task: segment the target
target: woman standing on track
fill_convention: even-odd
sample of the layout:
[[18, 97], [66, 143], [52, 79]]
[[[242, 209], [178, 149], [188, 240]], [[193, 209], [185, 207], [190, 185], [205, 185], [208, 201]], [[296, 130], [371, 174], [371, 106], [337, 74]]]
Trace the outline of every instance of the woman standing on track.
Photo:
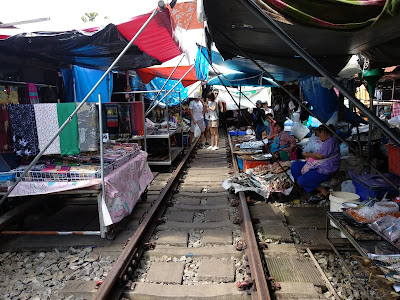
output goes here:
[[206, 100], [208, 113], [208, 127], [210, 128], [211, 138], [211, 145], [206, 149], [211, 150], [217, 150], [219, 149], [218, 144], [219, 137], [218, 136], [218, 128], [219, 124], [218, 114], [217, 103], [215, 100], [215, 94], [213, 93], [208, 93], [207, 96]]

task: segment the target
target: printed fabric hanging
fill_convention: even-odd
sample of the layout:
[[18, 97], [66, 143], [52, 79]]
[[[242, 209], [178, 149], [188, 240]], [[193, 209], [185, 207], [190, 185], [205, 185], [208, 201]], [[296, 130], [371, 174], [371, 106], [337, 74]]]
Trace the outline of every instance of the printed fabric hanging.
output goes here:
[[[84, 103], [80, 109], [77, 114], [78, 123], [79, 139], [79, 148], [81, 152], [98, 151], [99, 149], [99, 137], [98, 110], [95, 103]], [[77, 102], [77, 107], [79, 104]]]
[[[70, 155], [79, 154], [80, 150], [78, 146], [79, 142], [78, 125], [77, 116], [75, 115], [66, 127], [61, 132], [59, 136], [60, 138], [60, 149], [61, 155]], [[66, 121], [76, 108], [76, 103], [58, 103], [57, 106], [58, 125], [60, 128], [65, 121]]]
[[129, 138], [132, 136], [131, 121], [130, 108], [130, 104], [128, 103], [121, 103], [123, 104], [118, 104], [118, 119], [119, 137], [124, 138]]
[[37, 131], [35, 114], [34, 105], [30, 104], [26, 104], [22, 105], [9, 105], [9, 117], [10, 121], [11, 133], [13, 144], [14, 150], [17, 155], [24, 156], [31, 156], [35, 155], [39, 153], [39, 148], [38, 135]]
[[118, 137], [119, 130], [118, 121], [118, 108], [117, 104], [109, 103], [105, 103], [107, 104], [103, 104], [106, 117], [105, 120], [106, 120], [106, 124], [107, 132], [109, 136], [110, 139], [117, 139]]
[[[58, 128], [57, 103], [43, 103], [41, 104], [34, 104], [35, 117], [37, 129], [39, 145], [39, 149], [42, 150], [56, 133], [59, 127]], [[58, 135], [52, 143], [47, 149], [44, 154], [46, 155], [53, 154], [61, 154], [60, 143], [60, 138]]]

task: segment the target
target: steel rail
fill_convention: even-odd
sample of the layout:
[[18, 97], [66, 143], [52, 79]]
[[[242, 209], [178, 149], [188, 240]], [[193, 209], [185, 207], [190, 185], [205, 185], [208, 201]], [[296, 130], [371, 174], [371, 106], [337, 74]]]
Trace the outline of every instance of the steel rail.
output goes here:
[[[140, 257], [139, 251], [144, 251], [141, 242], [143, 238], [150, 230], [152, 226], [156, 224], [157, 216], [162, 214], [162, 208], [166, 208], [166, 203], [171, 199], [183, 173], [183, 170], [197, 144], [198, 138], [192, 145], [174, 172], [174, 174], [168, 181], [166, 185], [162, 190], [151, 208], [145, 216], [142, 222], [137, 229], [126, 245], [125, 248], [112, 268], [109, 272], [106, 278], [99, 288], [93, 299], [116, 299], [114, 290], [118, 280], [123, 278], [128, 268], [136, 262], [137, 262]], [[124, 288], [120, 283], [119, 287], [120, 291], [116, 294], [122, 294]], [[123, 279], [123, 283], [127, 283], [128, 279]], [[109, 297], [112, 293], [113, 297]]]
[[[240, 206], [241, 214], [243, 219], [242, 226], [245, 241], [247, 245], [246, 251], [248, 251], [248, 255], [252, 279], [254, 280], [256, 295], [252, 295], [252, 299], [265, 300], [270, 300], [271, 298], [268, 285], [260, 256], [260, 254], [253, 227], [246, 199], [244, 192], [239, 192]], [[231, 138], [227, 129], [227, 139], [229, 140], [229, 144], [232, 160], [232, 166], [235, 174], [239, 174], [239, 170], [235, 156], [233, 153], [233, 148]]]

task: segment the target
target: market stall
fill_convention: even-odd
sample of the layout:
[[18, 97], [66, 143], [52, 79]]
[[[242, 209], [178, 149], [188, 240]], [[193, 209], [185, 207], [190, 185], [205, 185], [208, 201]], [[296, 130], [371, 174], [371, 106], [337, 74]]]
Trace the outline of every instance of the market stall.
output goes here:
[[[44, 155], [28, 172], [10, 193], [9, 197], [29, 196], [49, 194], [93, 194], [97, 199], [99, 209], [100, 231], [91, 234], [100, 234], [104, 237], [108, 226], [118, 222], [131, 213], [136, 203], [140, 198], [153, 178], [152, 174], [147, 163], [147, 153], [141, 150], [137, 143], [107, 143], [99, 146], [102, 125], [98, 107], [93, 103], [85, 103], [78, 114], [67, 127], [63, 134], [48, 147]], [[76, 103], [62, 104], [39, 104], [9, 105], [10, 133], [15, 152], [25, 156], [21, 165], [6, 173], [10, 175], [3, 183], [4, 188], [11, 185], [14, 180], [22, 176], [27, 165], [31, 160], [28, 155], [33, 155], [41, 151], [48, 141], [50, 136], [58, 129], [63, 120], [63, 114], [69, 115], [68, 110], [76, 108]], [[115, 135], [121, 137], [127, 134], [128, 129], [130, 136], [138, 130], [133, 118], [133, 127], [128, 117], [128, 124], [123, 112], [130, 114], [130, 106], [113, 104], [102, 104], [106, 108], [110, 109], [110, 105], [118, 112], [118, 108], [122, 111], [114, 120], [117, 129]], [[110, 123], [110, 119], [114, 116], [107, 113], [106, 122]]]

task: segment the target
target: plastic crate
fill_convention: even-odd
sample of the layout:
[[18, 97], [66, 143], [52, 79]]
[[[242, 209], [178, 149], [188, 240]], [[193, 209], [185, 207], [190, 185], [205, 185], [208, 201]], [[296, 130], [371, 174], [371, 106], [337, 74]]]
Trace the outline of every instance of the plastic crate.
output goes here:
[[243, 159], [242, 159], [238, 157], [237, 158], [238, 166], [239, 170], [243, 170]]
[[388, 145], [387, 143], [386, 147], [388, 151], [389, 168], [389, 172], [394, 174], [398, 176], [400, 176], [400, 148], [392, 145]]
[[[396, 189], [383, 178], [379, 175], [365, 174], [353, 176], [352, 181], [356, 189], [356, 194], [358, 194], [362, 200], [366, 200], [368, 196], [375, 197], [380, 200], [384, 196], [386, 192], [388, 192], [387, 197], [393, 197], [398, 196], [398, 190]], [[383, 175], [395, 184], [400, 186], [400, 178], [392, 174], [388, 173]]]
[[244, 136], [246, 133], [246, 131], [239, 131], [233, 130], [235, 131], [229, 131], [230, 136], [238, 136], [236, 135], [240, 136]]

